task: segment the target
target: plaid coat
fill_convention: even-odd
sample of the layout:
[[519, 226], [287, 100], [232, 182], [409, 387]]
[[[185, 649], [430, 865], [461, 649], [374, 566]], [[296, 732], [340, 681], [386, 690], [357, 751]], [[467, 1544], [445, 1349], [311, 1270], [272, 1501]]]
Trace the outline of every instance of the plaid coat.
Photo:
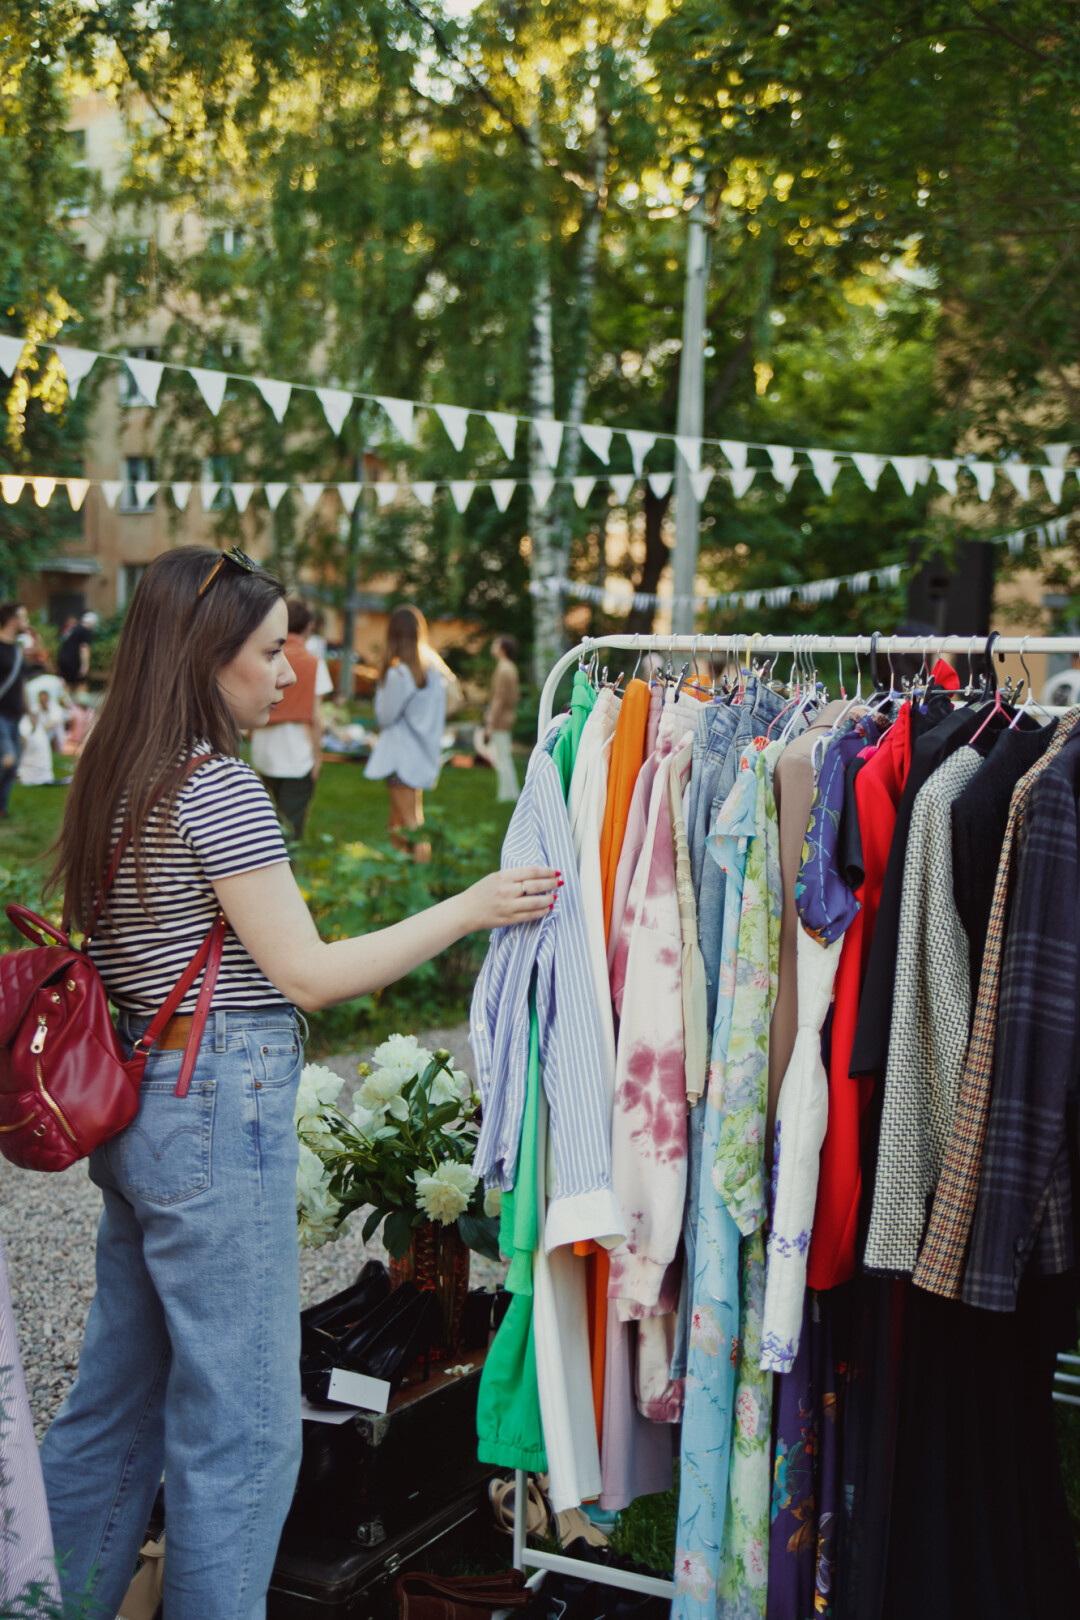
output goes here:
[[1019, 782], [1014, 792], [998, 870], [981, 972], [974, 1020], [961, 1087], [960, 1098], [928, 1229], [913, 1278], [916, 1285], [949, 1298], [960, 1297], [967, 1247], [975, 1212], [991, 1096], [1002, 962], [1014, 845], [1036, 782], [1054, 761], [1080, 718], [1080, 708], [1074, 708], [1061, 718], [1046, 753]]

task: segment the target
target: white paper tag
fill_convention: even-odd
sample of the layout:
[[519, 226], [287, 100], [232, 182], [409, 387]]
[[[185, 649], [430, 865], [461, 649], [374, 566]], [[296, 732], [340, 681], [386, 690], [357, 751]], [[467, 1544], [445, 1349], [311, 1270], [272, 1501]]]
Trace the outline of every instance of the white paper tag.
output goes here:
[[334, 1367], [331, 1372], [328, 1398], [359, 1408], [379, 1413], [385, 1413], [389, 1404], [391, 1386], [388, 1381], [379, 1380], [347, 1370]]

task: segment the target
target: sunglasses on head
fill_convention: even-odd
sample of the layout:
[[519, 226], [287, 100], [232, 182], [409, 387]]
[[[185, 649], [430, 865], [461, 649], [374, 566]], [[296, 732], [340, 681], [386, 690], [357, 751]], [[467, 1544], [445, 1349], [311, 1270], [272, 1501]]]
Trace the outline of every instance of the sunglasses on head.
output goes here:
[[199, 588], [197, 596], [202, 597], [222, 569], [225, 563], [229, 563], [243, 572], [252, 573], [258, 570], [259, 565], [237, 546], [235, 545], [222, 553]]

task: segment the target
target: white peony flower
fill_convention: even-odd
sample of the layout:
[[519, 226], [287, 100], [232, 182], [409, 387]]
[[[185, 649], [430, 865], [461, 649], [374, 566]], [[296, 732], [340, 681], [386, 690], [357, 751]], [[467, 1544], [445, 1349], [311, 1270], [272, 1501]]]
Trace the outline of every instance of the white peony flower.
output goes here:
[[394, 1118], [401, 1120], [407, 1119], [409, 1112], [407, 1101], [400, 1096], [401, 1088], [411, 1076], [380, 1068], [372, 1073], [365, 1081], [357, 1097], [360, 1106], [375, 1113], [389, 1111]]
[[483, 1208], [485, 1216], [492, 1217], [497, 1217], [501, 1215], [502, 1203], [502, 1193], [500, 1188], [494, 1187], [485, 1191]]
[[384, 1115], [382, 1109], [372, 1110], [365, 1107], [357, 1100], [349, 1117], [352, 1125], [361, 1135], [370, 1138], [376, 1134], [377, 1128], [383, 1123]]
[[341, 1204], [329, 1192], [329, 1174], [319, 1156], [301, 1140], [297, 1173], [297, 1204], [300, 1247], [305, 1248], [318, 1248], [328, 1241], [335, 1241], [340, 1234], [336, 1219]]
[[414, 1036], [394, 1034], [376, 1048], [372, 1055], [372, 1068], [400, 1075], [400, 1085], [415, 1075], [422, 1074], [433, 1059], [433, 1054], [420, 1046]]
[[469, 1165], [446, 1160], [432, 1174], [419, 1169], [414, 1172], [417, 1206], [432, 1219], [448, 1225], [454, 1222], [467, 1208], [479, 1178]]
[[344, 1083], [343, 1079], [324, 1066], [307, 1063], [302, 1070], [294, 1112], [294, 1121], [298, 1127], [302, 1126], [304, 1134], [311, 1138], [328, 1135], [328, 1128], [322, 1117], [325, 1108], [335, 1103]]

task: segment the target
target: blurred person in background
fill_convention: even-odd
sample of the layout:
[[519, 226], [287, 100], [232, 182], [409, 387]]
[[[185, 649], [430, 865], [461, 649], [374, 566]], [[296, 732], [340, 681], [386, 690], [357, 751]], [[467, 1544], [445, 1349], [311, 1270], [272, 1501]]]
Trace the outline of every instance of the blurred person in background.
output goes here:
[[438, 779], [449, 688], [456, 683], [452, 672], [430, 645], [424, 614], [409, 604], [394, 609], [388, 624], [386, 645], [374, 699], [375, 718], [380, 732], [364, 772], [368, 779], [386, 781], [389, 795], [389, 828], [391, 841], [398, 849], [411, 850], [417, 863], [431, 861], [431, 843], [411, 837], [423, 824], [422, 792], [435, 786]]
[[300, 842], [321, 768], [322, 746], [321, 699], [332, 692], [333, 686], [324, 658], [314, 656], [305, 643], [312, 621], [311, 609], [300, 599], [287, 602], [288, 633], [284, 649], [285, 656], [296, 677], [295, 684], [287, 688], [272, 709], [268, 726], [252, 733], [252, 762], [270, 792], [289, 839]]
[[8, 820], [8, 804], [18, 768], [22, 745], [20, 723], [26, 710], [25, 691], [25, 660], [21, 637], [28, 627], [29, 619], [24, 604], [9, 601], [0, 605], [0, 819]]
[[57, 654], [57, 670], [73, 695], [84, 686], [89, 673], [92, 644], [99, 625], [98, 614], [87, 610], [63, 638]]
[[518, 646], [516, 638], [509, 634], [496, 637], [490, 650], [496, 662], [490, 701], [485, 716], [483, 740], [489, 748], [496, 772], [497, 802], [515, 802], [519, 795], [519, 787], [512, 755], [512, 734], [520, 698], [520, 680], [517, 666]]

